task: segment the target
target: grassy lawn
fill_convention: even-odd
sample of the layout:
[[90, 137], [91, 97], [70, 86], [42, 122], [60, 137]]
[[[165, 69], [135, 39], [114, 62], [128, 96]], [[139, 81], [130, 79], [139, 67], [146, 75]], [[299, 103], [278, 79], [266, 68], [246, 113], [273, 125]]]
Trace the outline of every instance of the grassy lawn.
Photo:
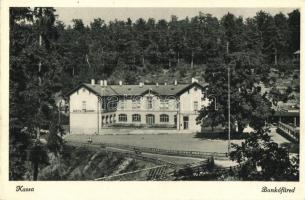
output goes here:
[[[213, 139], [214, 140], [208, 139], [197, 138], [195, 133], [164, 134], [151, 134], [149, 132], [145, 134], [132, 134], [102, 135], [91, 135], [93, 143], [112, 143], [130, 145], [144, 147], [158, 148], [162, 149], [179, 150], [199, 151], [210, 152], [216, 152], [223, 153], [227, 152], [228, 142], [227, 140]], [[87, 142], [89, 135], [68, 135], [64, 138], [68, 141], [82, 142]], [[240, 144], [242, 140], [231, 140], [232, 143]]]

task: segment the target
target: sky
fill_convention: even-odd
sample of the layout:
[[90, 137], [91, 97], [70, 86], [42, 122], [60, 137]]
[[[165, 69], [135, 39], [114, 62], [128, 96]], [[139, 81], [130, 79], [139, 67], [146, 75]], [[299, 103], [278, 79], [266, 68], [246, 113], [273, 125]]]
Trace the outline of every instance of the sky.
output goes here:
[[286, 14], [294, 10], [294, 8], [80, 8], [56, 7], [56, 13], [58, 16], [58, 20], [63, 21], [67, 26], [72, 24], [72, 19], [82, 19], [85, 25], [90, 25], [94, 18], [99, 18], [103, 19], [106, 23], [112, 20], [118, 19], [119, 20], [125, 20], [129, 17], [133, 21], [139, 18], [147, 19], [150, 18], [154, 18], [157, 20], [164, 19], [169, 20], [172, 15], [177, 15], [178, 19], [182, 19], [188, 16], [190, 18], [196, 15], [198, 15], [199, 11], [204, 13], [208, 13], [213, 15], [220, 19], [223, 15], [229, 12], [237, 16], [241, 16], [245, 18], [249, 17], [253, 17], [258, 11], [263, 10], [273, 15], [274, 15], [280, 12]]

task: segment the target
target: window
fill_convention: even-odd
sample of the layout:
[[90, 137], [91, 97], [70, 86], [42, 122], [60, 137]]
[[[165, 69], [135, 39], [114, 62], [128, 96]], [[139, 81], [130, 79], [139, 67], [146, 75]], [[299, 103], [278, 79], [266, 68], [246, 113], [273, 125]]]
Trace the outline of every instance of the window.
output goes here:
[[115, 110], [117, 106], [117, 102], [113, 101], [112, 101], [108, 103], [108, 106], [109, 110]]
[[177, 127], [177, 115], [174, 115], [174, 123]]
[[168, 99], [161, 99], [160, 102], [160, 109], [167, 110], [169, 107]]
[[86, 111], [86, 101], [82, 101], [82, 109], [85, 113]]
[[194, 111], [198, 111], [198, 101], [194, 101]]
[[155, 121], [155, 119], [154, 115], [150, 114], [149, 114], [147, 115], [146, 116], [146, 121], [147, 125], [154, 125]]
[[169, 116], [165, 114], [161, 114], [160, 117], [160, 122], [166, 122], [164, 123], [169, 122]]
[[120, 114], [119, 117], [119, 122], [127, 122], [127, 115], [125, 114]]
[[107, 97], [109, 98], [104, 98], [105, 103], [106, 105], [106, 109], [109, 110], [116, 110], [117, 107], [118, 99], [117, 97]]
[[141, 120], [141, 116], [138, 114], [133, 114], [132, 117], [132, 121], [135, 122], [140, 122]]
[[152, 105], [153, 101], [152, 103], [152, 97], [147, 97], [147, 109], [152, 109], [153, 106]]
[[141, 107], [140, 100], [138, 99], [132, 99], [132, 109], [140, 109]]
[[123, 98], [120, 103], [120, 109], [123, 110], [126, 108], [126, 102]]

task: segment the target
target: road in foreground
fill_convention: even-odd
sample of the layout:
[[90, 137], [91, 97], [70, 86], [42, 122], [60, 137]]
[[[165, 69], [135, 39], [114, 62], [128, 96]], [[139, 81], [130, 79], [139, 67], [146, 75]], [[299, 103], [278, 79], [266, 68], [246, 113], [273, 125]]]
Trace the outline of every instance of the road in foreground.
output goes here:
[[[164, 149], [170, 150], [193, 151], [213, 152], [222, 153], [227, 153], [228, 144], [227, 140], [216, 140], [196, 138], [194, 133], [186, 133], [184, 134], [146, 134], [126, 135], [73, 135], [67, 135], [65, 138], [66, 141], [77, 142], [87, 142], [89, 136], [91, 137], [94, 143], [109, 143], [129, 145], [142, 147], [146, 147]], [[242, 140], [233, 140], [230, 142], [237, 144], [241, 144]]]

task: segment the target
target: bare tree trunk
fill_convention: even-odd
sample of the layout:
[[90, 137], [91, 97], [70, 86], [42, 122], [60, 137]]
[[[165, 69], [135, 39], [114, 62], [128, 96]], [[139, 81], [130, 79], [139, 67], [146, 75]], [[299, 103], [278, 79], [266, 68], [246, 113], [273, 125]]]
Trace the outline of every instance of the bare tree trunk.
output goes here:
[[[42, 66], [41, 61], [39, 61], [38, 68], [38, 82], [39, 88], [41, 85], [41, 81], [42, 83], [41, 77], [41, 73], [40, 75], [41, 71], [41, 64]], [[39, 38], [39, 47], [41, 47], [42, 43], [42, 37], [40, 33]]]
[[193, 69], [194, 61], [193, 63], [194, 56], [194, 52], [192, 50], [191, 57], [191, 69]]
[[104, 56], [104, 50], [103, 52], [104, 46], [102, 49], [102, 57], [101, 55], [102, 61], [102, 66], [104, 66], [104, 59], [103, 54]]
[[227, 40], [226, 45], [226, 53], [229, 54], [229, 42]]
[[179, 50], [177, 53], [177, 65], [179, 65], [180, 61], [180, 59]]
[[278, 62], [277, 59], [277, 49], [275, 47], [275, 51], [274, 54], [275, 52], [274, 59], [275, 64], [276, 66]]
[[[42, 64], [41, 61], [39, 61], [38, 66], [38, 86], [40, 89], [42, 82], [41, 72], [41, 68]], [[40, 136], [40, 127], [38, 126], [36, 130], [37, 131], [36, 134], [36, 139], [39, 140]], [[39, 47], [43, 46], [42, 45], [42, 36], [43, 35], [39, 34]], [[41, 107], [39, 104], [38, 113], [39, 115], [41, 108]], [[39, 96], [38, 99], [40, 105], [41, 100]]]
[[145, 66], [145, 58], [143, 54], [142, 56], [142, 64], [144, 68]]
[[171, 62], [169, 57], [168, 59], [168, 66], [170, 69], [171, 66]]
[[37, 181], [38, 175], [38, 166], [39, 166], [38, 162], [34, 162], [33, 165], [33, 181]]

